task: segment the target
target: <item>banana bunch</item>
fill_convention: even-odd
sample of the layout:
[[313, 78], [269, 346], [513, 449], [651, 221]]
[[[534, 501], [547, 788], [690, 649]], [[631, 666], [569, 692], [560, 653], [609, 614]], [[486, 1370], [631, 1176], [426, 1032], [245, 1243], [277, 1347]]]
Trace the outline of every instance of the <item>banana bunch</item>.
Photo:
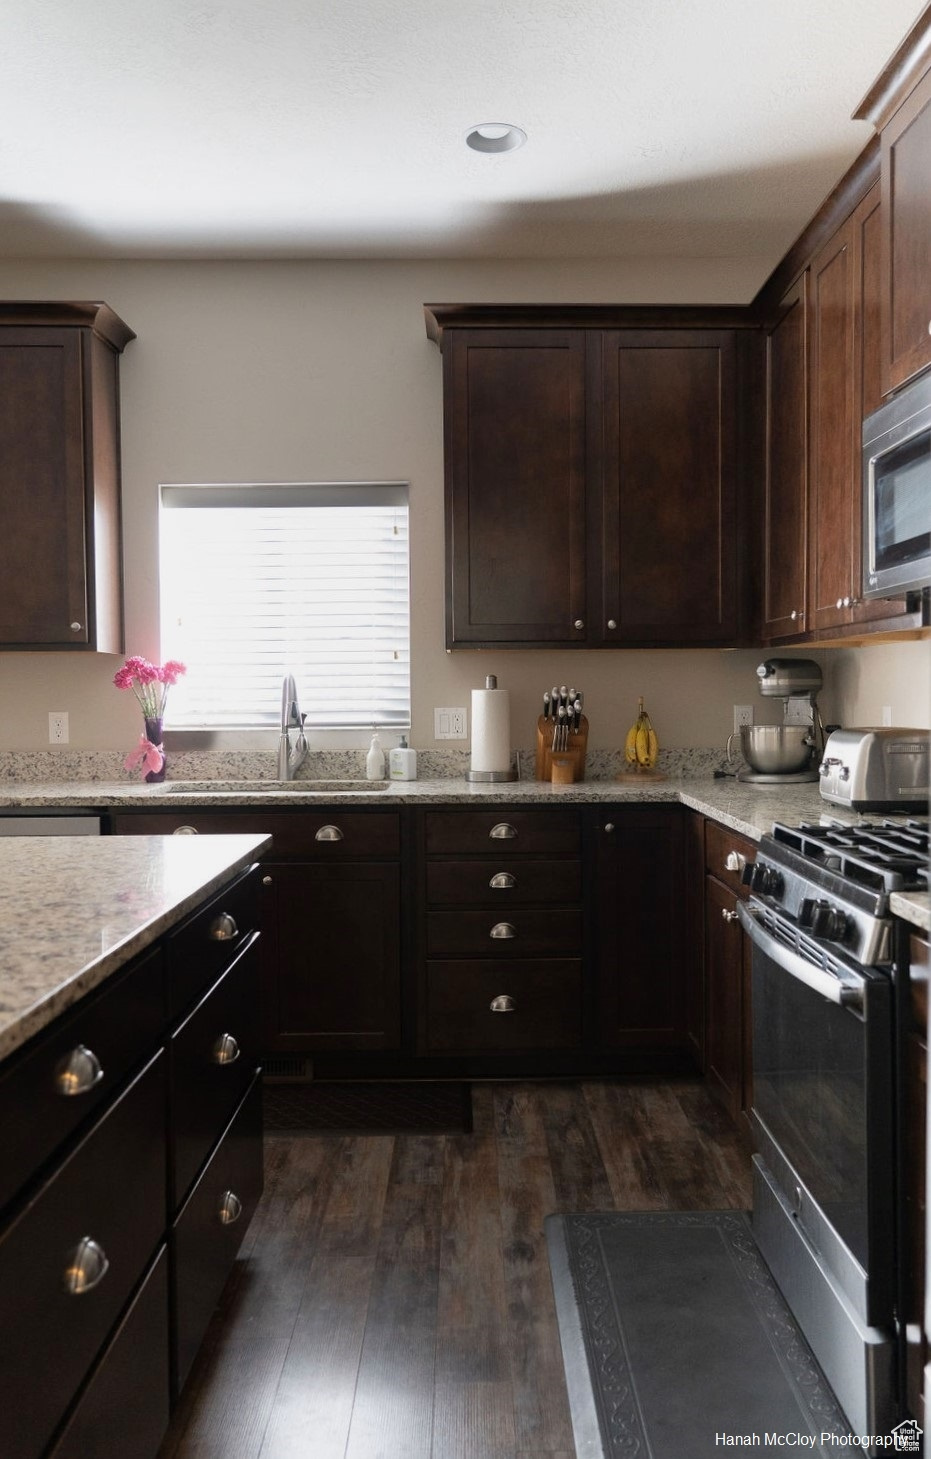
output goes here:
[[656, 763], [659, 751], [658, 741], [649, 716], [644, 709], [644, 701], [640, 696], [638, 715], [628, 732], [625, 744], [625, 758], [630, 767], [640, 770], [652, 769]]

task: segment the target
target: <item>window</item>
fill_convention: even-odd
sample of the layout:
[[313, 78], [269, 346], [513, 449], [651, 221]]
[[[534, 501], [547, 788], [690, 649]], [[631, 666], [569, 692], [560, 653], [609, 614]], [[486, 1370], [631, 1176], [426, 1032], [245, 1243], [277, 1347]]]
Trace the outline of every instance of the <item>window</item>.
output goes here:
[[161, 653], [186, 663], [187, 673], [172, 690], [167, 704], [171, 728], [228, 728], [279, 725], [282, 675], [293, 672], [308, 729], [410, 725], [409, 583], [407, 485], [398, 483], [164, 485], [161, 489], [160, 530]]

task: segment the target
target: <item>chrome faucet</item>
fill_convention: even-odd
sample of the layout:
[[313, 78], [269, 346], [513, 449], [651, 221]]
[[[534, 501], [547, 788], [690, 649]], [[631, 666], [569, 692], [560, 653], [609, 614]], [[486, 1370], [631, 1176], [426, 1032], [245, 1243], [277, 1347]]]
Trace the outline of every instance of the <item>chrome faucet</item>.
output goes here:
[[[293, 675], [288, 674], [284, 677], [282, 687], [281, 718], [278, 757], [278, 779], [287, 781], [292, 780], [306, 756], [308, 747], [303, 728], [305, 716], [300, 713], [297, 697], [296, 683]], [[292, 728], [298, 731], [297, 738], [293, 746], [289, 735]]]

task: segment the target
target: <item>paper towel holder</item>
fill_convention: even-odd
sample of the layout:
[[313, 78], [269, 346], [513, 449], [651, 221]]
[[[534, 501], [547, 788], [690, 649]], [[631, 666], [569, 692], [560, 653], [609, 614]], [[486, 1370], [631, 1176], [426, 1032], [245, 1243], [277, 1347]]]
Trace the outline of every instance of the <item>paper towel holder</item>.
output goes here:
[[[507, 769], [491, 770], [478, 770], [468, 769], [465, 773], [465, 781], [473, 783], [498, 783], [519, 781], [520, 774], [519, 751], [511, 751], [511, 762]], [[485, 681], [485, 689], [497, 689], [497, 676], [488, 674]]]

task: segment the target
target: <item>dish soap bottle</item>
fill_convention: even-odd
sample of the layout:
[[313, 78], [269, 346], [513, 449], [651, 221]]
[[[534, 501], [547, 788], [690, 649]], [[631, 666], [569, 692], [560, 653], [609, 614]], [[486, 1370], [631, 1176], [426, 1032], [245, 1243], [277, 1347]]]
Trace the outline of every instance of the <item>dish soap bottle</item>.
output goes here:
[[416, 766], [417, 756], [416, 751], [408, 746], [407, 736], [401, 734], [399, 746], [390, 750], [389, 755], [389, 778], [393, 780], [411, 781], [416, 780]]
[[380, 744], [380, 738], [377, 731], [373, 733], [366, 759], [366, 776], [369, 781], [385, 779], [385, 756]]

